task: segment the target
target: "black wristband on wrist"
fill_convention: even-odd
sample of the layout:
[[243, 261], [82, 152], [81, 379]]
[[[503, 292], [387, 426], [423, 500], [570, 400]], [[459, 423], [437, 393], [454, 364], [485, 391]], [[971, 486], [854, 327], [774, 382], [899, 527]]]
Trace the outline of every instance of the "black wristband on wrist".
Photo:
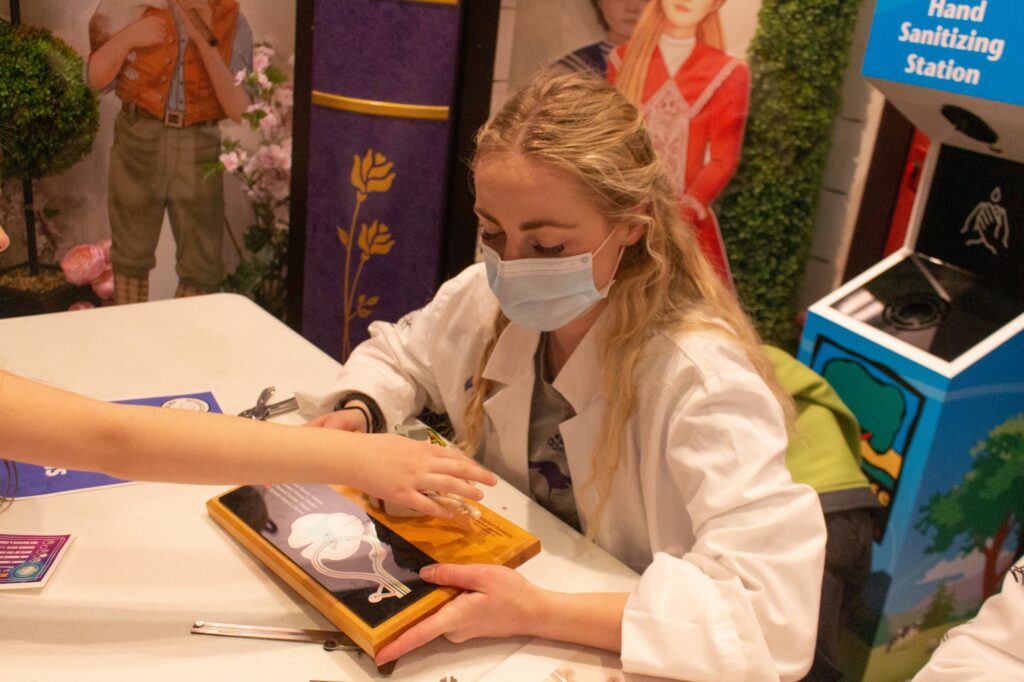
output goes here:
[[364, 408], [358, 405], [352, 405], [350, 406], [340, 407], [334, 410], [335, 412], [340, 411], [359, 411], [363, 416], [365, 424], [365, 433], [373, 433], [370, 413]]
[[384, 421], [383, 414], [375, 400], [369, 396], [363, 393], [353, 392], [342, 396], [335, 406], [335, 411], [339, 411], [347, 407], [346, 403], [353, 400], [357, 400], [365, 404], [369, 414], [366, 414], [366, 410], [362, 410], [367, 420], [369, 433], [378, 433], [384, 428]]

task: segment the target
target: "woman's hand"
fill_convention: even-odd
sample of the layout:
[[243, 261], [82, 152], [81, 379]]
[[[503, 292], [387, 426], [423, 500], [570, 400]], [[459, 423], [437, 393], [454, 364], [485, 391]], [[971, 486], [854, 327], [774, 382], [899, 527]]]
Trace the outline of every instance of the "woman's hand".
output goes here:
[[[395, 435], [376, 434], [363, 437], [361, 444], [364, 454], [357, 468], [345, 479], [348, 483], [372, 496], [382, 498], [425, 514], [448, 519], [454, 517], [454, 512], [429, 498], [427, 492], [453, 493], [478, 502], [484, 494], [471, 483], [476, 482], [491, 486], [496, 485], [497, 477], [457, 450]], [[363, 420], [356, 411], [356, 417]]]
[[374, 660], [379, 667], [443, 635], [447, 640], [458, 643], [479, 637], [507, 637], [531, 633], [542, 601], [548, 593], [532, 584], [517, 572], [504, 566], [478, 565], [437, 564], [424, 567], [419, 575], [428, 582], [467, 590], [432, 615], [419, 622], [381, 650]]
[[364, 433], [366, 432], [366, 420], [362, 411], [354, 409], [348, 409], [330, 412], [311, 420], [305, 424], [305, 426], [322, 428], [335, 429], [345, 431]]

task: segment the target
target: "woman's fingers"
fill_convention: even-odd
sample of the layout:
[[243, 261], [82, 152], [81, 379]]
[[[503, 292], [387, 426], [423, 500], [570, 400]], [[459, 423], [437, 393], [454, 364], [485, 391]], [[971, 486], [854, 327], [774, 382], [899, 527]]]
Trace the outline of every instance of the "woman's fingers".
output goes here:
[[421, 621], [402, 634], [395, 640], [386, 646], [376, 655], [375, 660], [376, 665], [380, 666], [390, 662], [411, 651], [432, 641], [446, 632], [449, 625], [449, 619], [446, 612], [450, 605], [449, 605]]
[[488, 584], [487, 577], [494, 571], [488, 570], [496, 567], [486, 565], [474, 564], [434, 564], [423, 567], [420, 571], [420, 575], [424, 580], [439, 585], [455, 587], [471, 591], [485, 591]]

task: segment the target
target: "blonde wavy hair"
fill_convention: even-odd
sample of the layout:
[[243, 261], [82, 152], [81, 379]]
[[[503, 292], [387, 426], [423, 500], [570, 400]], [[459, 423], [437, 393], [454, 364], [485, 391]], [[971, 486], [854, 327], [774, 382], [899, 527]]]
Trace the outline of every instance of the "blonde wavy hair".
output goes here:
[[[709, 330], [726, 336], [739, 345], [779, 400], [791, 422], [791, 400], [776, 382], [771, 364], [749, 319], [702, 255], [690, 225], [682, 220], [670, 182], [657, 158], [640, 113], [616, 88], [593, 76], [578, 73], [558, 76], [540, 75], [517, 92], [477, 134], [474, 169], [494, 153], [514, 152], [565, 171], [582, 183], [609, 224], [640, 224], [645, 228], [641, 239], [625, 250], [608, 297], [606, 337], [601, 340], [602, 396], [607, 406], [593, 458], [593, 477], [583, 485], [596, 485], [598, 505], [590, 511], [588, 534], [594, 535], [623, 453], [625, 434], [637, 402], [636, 374], [649, 340], [655, 333]], [[479, 448], [483, 429], [483, 403], [493, 386], [481, 376], [495, 345], [509, 320], [499, 312], [472, 381], [473, 389], [464, 415], [465, 433], [459, 447], [472, 454]]]
[[[653, 55], [667, 22], [662, 6], [662, 0], [650, 0], [641, 15], [628, 44], [615, 83], [629, 101], [638, 106], [642, 103], [645, 82]], [[718, 9], [726, 0], [719, 0], [715, 10], [709, 13], [697, 27], [696, 38], [698, 42], [720, 50], [724, 49], [725, 41]]]

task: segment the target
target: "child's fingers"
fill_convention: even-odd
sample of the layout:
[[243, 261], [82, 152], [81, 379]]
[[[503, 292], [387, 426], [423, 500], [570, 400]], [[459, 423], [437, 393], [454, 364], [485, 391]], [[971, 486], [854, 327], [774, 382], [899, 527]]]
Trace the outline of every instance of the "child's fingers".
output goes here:
[[479, 464], [466, 458], [437, 458], [430, 467], [432, 472], [442, 474], [491, 486], [497, 483], [497, 476]]
[[440, 474], [435, 474], [426, 479], [426, 489], [446, 494], [451, 494], [470, 499], [480, 501], [483, 497], [483, 492], [472, 484], [461, 478]]
[[456, 511], [440, 503], [426, 494], [419, 493], [409, 502], [408, 506], [423, 514], [443, 519], [451, 519], [455, 516]]

